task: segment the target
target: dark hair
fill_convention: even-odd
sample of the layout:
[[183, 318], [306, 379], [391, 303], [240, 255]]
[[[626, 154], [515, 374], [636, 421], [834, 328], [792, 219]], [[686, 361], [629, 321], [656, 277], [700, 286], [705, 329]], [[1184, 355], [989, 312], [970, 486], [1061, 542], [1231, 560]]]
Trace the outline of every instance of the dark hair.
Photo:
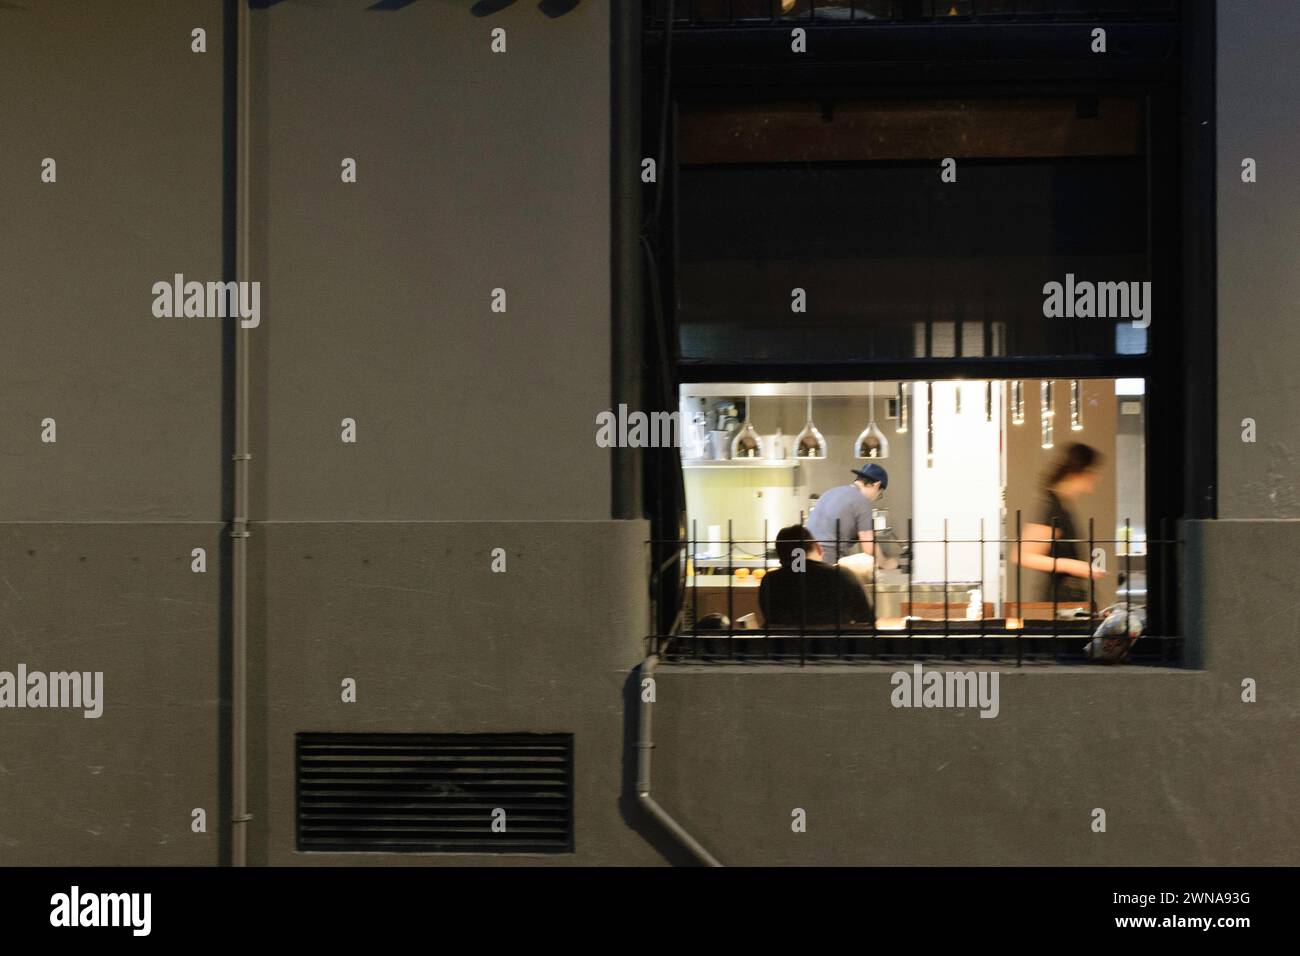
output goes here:
[[818, 543], [807, 528], [801, 525], [793, 525], [781, 529], [776, 536], [775, 545], [782, 568], [789, 568], [794, 560], [793, 551], [797, 548], [802, 547], [807, 555]]
[[1071, 443], [1044, 477], [1044, 486], [1049, 489], [1068, 477], [1099, 467], [1104, 459], [1102, 454], [1090, 446], [1080, 443]]

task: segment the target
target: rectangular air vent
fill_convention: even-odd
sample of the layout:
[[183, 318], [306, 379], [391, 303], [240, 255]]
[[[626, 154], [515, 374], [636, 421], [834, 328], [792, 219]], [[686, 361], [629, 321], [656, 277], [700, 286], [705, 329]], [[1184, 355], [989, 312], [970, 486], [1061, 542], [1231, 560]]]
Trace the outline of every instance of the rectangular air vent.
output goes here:
[[300, 851], [381, 852], [563, 853], [573, 851], [573, 734], [435, 734], [301, 733], [296, 735], [297, 801], [297, 847]]

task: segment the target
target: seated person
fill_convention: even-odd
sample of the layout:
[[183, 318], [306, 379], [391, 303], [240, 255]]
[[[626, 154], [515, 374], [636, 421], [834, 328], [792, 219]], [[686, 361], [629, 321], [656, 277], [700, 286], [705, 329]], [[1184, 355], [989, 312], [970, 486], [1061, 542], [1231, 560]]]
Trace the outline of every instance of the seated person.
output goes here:
[[824, 563], [822, 546], [802, 524], [783, 528], [776, 536], [776, 547], [781, 567], [765, 575], [760, 585], [759, 602], [766, 626], [773, 628], [828, 627], [870, 624], [875, 618], [866, 595], [856, 576], [845, 568]]

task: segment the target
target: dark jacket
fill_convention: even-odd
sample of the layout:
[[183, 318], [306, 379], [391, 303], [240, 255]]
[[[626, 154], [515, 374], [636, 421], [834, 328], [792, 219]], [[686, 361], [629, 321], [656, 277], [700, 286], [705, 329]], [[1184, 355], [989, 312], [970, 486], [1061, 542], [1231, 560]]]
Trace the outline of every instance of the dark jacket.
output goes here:
[[823, 627], [848, 626], [852, 624], [871, 624], [874, 616], [865, 592], [855, 575], [846, 568], [808, 559], [804, 571], [798, 572], [783, 567], [768, 573], [760, 585], [759, 601], [767, 626], [775, 628]]

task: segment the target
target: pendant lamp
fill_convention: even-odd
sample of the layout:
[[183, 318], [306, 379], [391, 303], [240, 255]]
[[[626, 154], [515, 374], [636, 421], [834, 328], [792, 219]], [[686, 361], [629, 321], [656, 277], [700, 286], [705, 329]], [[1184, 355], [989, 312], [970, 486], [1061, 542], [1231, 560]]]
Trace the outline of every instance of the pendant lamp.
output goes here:
[[866, 427], [858, 436], [855, 443], [855, 457], [860, 460], [873, 459], [883, 459], [889, 457], [889, 444], [886, 437], [876, 423], [874, 417], [874, 383], [870, 383], [870, 414], [869, 421]]
[[824, 437], [814, 424], [812, 414], [812, 389], [809, 383], [807, 402], [807, 420], [803, 429], [795, 439], [794, 454], [796, 458], [808, 460], [824, 460], [827, 456], [827, 446]]

